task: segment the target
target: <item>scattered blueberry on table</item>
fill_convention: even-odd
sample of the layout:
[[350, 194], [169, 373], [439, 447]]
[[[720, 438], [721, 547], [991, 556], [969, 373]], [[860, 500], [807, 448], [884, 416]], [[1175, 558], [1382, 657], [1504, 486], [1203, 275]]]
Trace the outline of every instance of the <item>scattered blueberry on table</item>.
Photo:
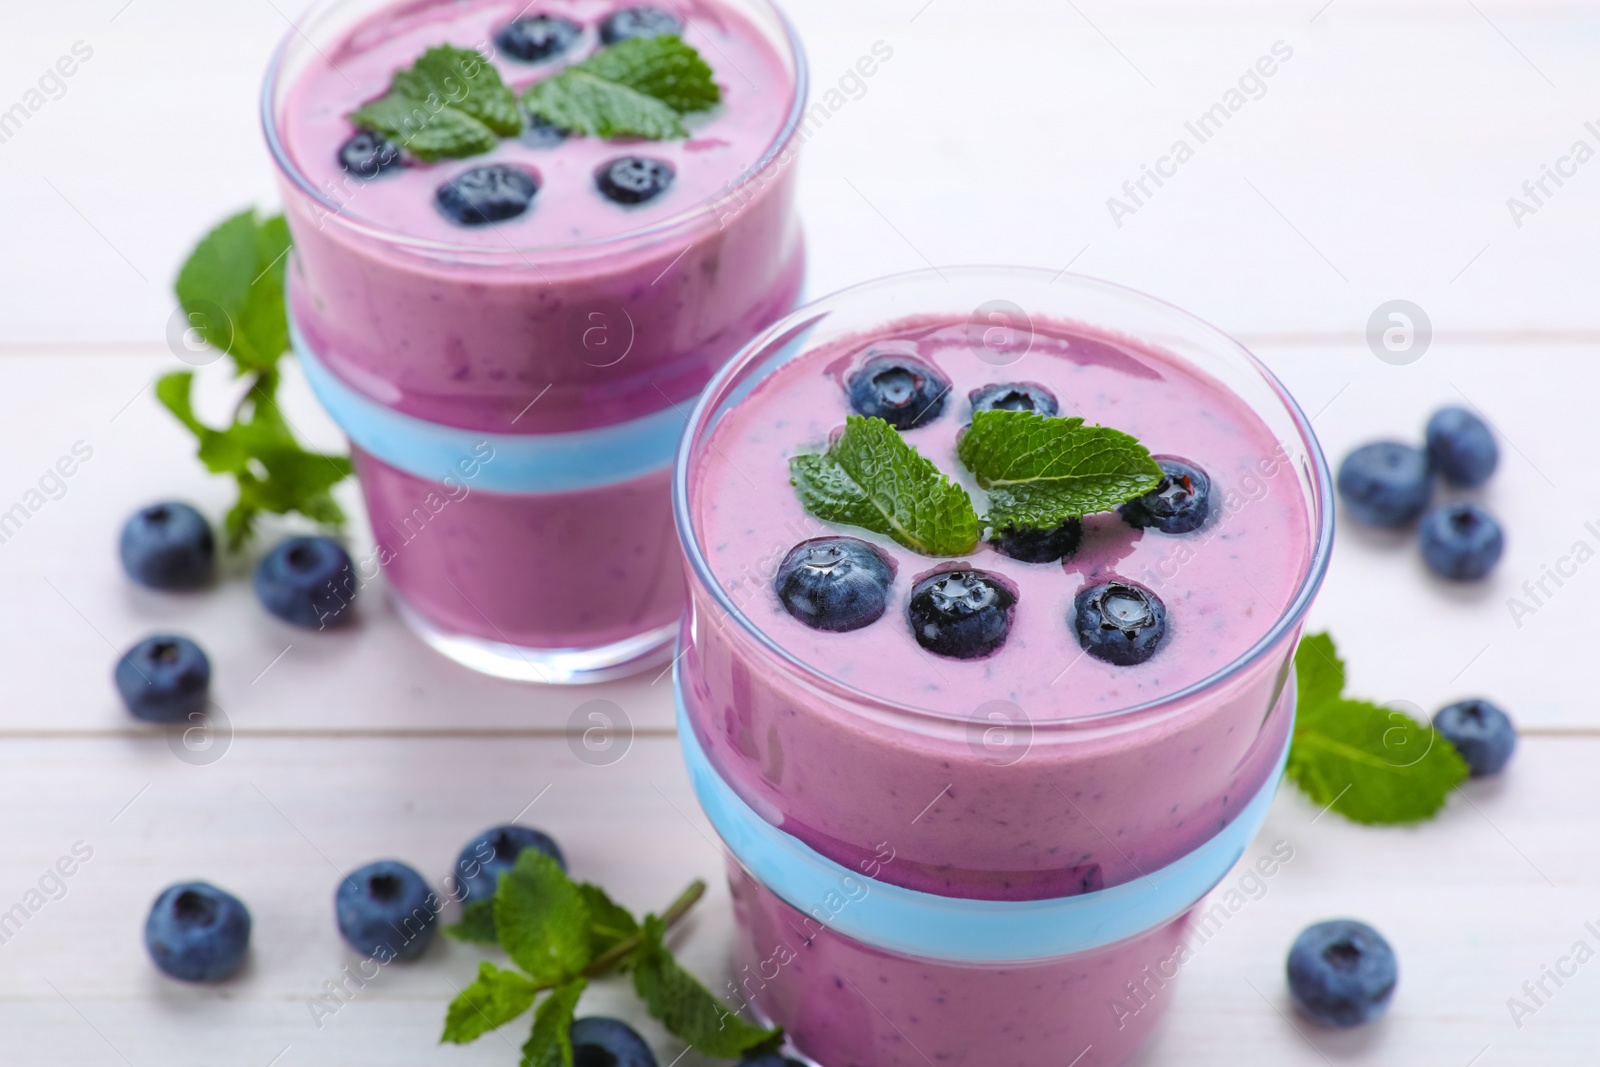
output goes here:
[[925, 650], [947, 658], [972, 659], [988, 656], [1003, 645], [1009, 633], [1016, 595], [1009, 586], [996, 576], [977, 570], [951, 570], [934, 573], [914, 585], [908, 605], [908, 616], [916, 641]]
[[836, 536], [805, 541], [791, 550], [780, 565], [773, 585], [787, 614], [812, 629], [840, 633], [856, 630], [875, 622], [884, 615], [895, 574], [893, 563], [871, 544], [853, 537]]
[[805, 1067], [800, 1061], [783, 1055], [777, 1052], [769, 1052], [741, 1061], [740, 1067]]
[[1493, 433], [1483, 420], [1465, 408], [1453, 406], [1441, 409], [1432, 416], [1426, 426], [1425, 436], [1427, 451], [1435, 469], [1451, 484], [1469, 488], [1483, 485], [1492, 475], [1498, 466], [1499, 452]]
[[674, 168], [666, 161], [640, 156], [629, 156], [616, 159], [602, 165], [595, 173], [596, 185], [601, 193], [614, 202], [627, 205], [636, 205], [655, 199], [671, 186], [676, 176]]
[[1133, 666], [1147, 661], [1156, 653], [1167, 631], [1167, 611], [1163, 601], [1152, 591], [1136, 583], [1123, 580], [1111, 580], [1083, 590], [1075, 597], [1072, 622], [1082, 647], [1089, 655], [1117, 666]]
[[176, 635], [155, 635], [136, 644], [120, 658], [114, 671], [114, 680], [121, 699], [131, 715], [143, 721], [155, 723], [182, 722], [205, 710], [209, 697], [211, 665], [204, 651], [191, 639]]
[[1372, 1022], [1382, 1015], [1391, 1001], [1397, 983], [1398, 971], [1395, 954], [1386, 940], [1374, 928], [1355, 920], [1333, 920], [1313, 925], [1301, 933], [1292, 946], [1287, 963], [1288, 982], [1292, 998], [1299, 1009], [1315, 1021], [1331, 1027], [1348, 1028]]
[[621, 1020], [600, 1016], [591, 1016], [578, 1019], [571, 1025], [570, 1032], [575, 1067], [657, 1067], [657, 1061], [644, 1039], [631, 1027]]
[[215, 542], [211, 526], [196, 509], [185, 503], [170, 501], [153, 504], [141, 509], [128, 519], [121, 532], [120, 553], [125, 572], [135, 581], [150, 588], [166, 591], [186, 591], [202, 587], [211, 580], [215, 563]]
[[345, 548], [333, 538], [317, 536], [296, 536], [280, 542], [259, 562], [254, 575], [254, 589], [259, 600], [270, 613], [284, 621], [304, 628], [315, 629], [345, 623], [353, 614], [352, 608], [357, 592], [353, 563]]
[[671, 12], [653, 6], [635, 6], [617, 11], [606, 17], [600, 24], [600, 36], [604, 44], [611, 45], [630, 38], [681, 35], [685, 24]]
[[863, 416], [880, 418], [898, 430], [910, 430], [937, 419], [942, 412], [950, 384], [946, 378], [927, 364], [908, 356], [871, 356], [847, 381], [848, 397], [855, 412]]
[[552, 857], [564, 871], [567, 864], [561, 850], [552, 838], [537, 829], [516, 824], [506, 824], [488, 829], [468, 843], [460, 852], [456, 866], [456, 872], [461, 884], [461, 900], [493, 898], [501, 875], [515, 867], [518, 856], [529, 847]]
[[1471, 776], [1476, 778], [1496, 774], [1504, 768], [1516, 748], [1517, 734], [1511, 719], [1496, 705], [1484, 699], [1470, 699], [1448, 705], [1436, 713], [1432, 721], [1433, 726], [1456, 750], [1467, 764]]
[[1504, 550], [1504, 535], [1498, 521], [1481, 506], [1470, 502], [1453, 502], [1441, 506], [1425, 515], [1419, 527], [1418, 536], [1424, 560], [1435, 573], [1445, 578], [1458, 581], [1476, 580], [1487, 576], [1499, 562]]
[[1124, 521], [1138, 529], [1153, 528], [1168, 534], [1183, 534], [1193, 532], [1205, 524], [1211, 509], [1211, 482], [1209, 476], [1196, 464], [1172, 456], [1155, 456], [1163, 476], [1155, 489], [1120, 506], [1118, 510]]
[[1362, 446], [1350, 453], [1341, 464], [1337, 478], [1338, 490], [1349, 513], [1362, 522], [1386, 528], [1404, 527], [1416, 520], [1428, 506], [1432, 495], [1433, 479], [1427, 455], [1419, 449], [1397, 441], [1381, 441]]
[[145, 928], [145, 945], [155, 965], [168, 976], [188, 982], [220, 982], [234, 975], [241, 968], [249, 947], [252, 920], [246, 907], [233, 895], [201, 881], [173, 885], [161, 893], [152, 907]]
[[335, 895], [335, 909], [338, 928], [345, 941], [358, 952], [383, 962], [413, 960], [422, 953], [432, 939], [436, 927], [440, 902], [423, 877], [410, 866], [395, 860], [381, 860], [366, 865], [350, 873], [339, 883]]

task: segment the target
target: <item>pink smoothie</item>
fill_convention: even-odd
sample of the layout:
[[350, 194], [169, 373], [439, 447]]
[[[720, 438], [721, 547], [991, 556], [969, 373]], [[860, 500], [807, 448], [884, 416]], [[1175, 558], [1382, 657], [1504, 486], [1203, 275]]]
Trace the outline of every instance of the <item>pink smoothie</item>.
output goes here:
[[[1265, 423], [1219, 381], [1160, 350], [1081, 325], [1035, 321], [1032, 349], [1013, 366], [996, 367], [980, 358], [965, 320], [933, 317], [902, 321], [809, 351], [774, 370], [717, 424], [691, 464], [687, 493], [695, 538], [715, 579], [748, 624], [737, 625], [705, 587], [693, 590], [692, 645], [681, 667], [690, 719], [714, 766], [758, 813], [829, 857], [852, 868], [886, 841], [899, 857], [881, 876], [894, 884], [944, 895], [1013, 900], [1061, 897], [1124, 883], [1182, 857], [1225, 827], [1274, 774], [1292, 723], [1284, 691], [1294, 633], [1223, 680], [1186, 693], [1230, 666], [1272, 631], [1308, 577], [1313, 533], [1293, 462]], [[950, 475], [959, 475], [982, 513], [983, 495], [956, 458], [956, 437], [968, 418], [968, 393], [993, 382], [1039, 382], [1059, 398], [1062, 413], [1132, 433], [1155, 454], [1185, 457], [1210, 473], [1213, 515], [1203, 528], [1183, 536], [1136, 530], [1112, 513], [1089, 518], [1083, 546], [1063, 563], [1021, 564], [981, 543], [966, 562], [1011, 581], [1019, 594], [1008, 639], [987, 659], [961, 660], [934, 656], [915, 643], [904, 612], [916, 578], [950, 561], [921, 557], [874, 533], [821, 523], [805, 512], [788, 480], [789, 457], [823, 448], [851, 411], [843, 384], [870, 349], [912, 352], [953, 382], [942, 416], [903, 436]], [[797, 542], [828, 533], [847, 533], [878, 545], [898, 565], [887, 614], [850, 634], [814, 631], [787, 615], [771, 586], [776, 565]], [[1084, 654], [1067, 620], [1077, 591], [1115, 576], [1142, 583], [1166, 602], [1168, 635], [1147, 663], [1121, 668]]]
[[[536, 11], [579, 21], [585, 28], [579, 43], [557, 59], [531, 64], [495, 51], [495, 32], [531, 8], [521, 0], [414, 0], [390, 5], [346, 26], [277, 74], [267, 130], [279, 157], [296, 250], [293, 308], [306, 340], [346, 382], [385, 405], [429, 421], [497, 433], [547, 433], [602, 426], [648, 414], [690, 397], [748, 337], [791, 306], [799, 288], [803, 252], [792, 204], [792, 151], [798, 63], [769, 7], [716, 0], [685, 0], [670, 6], [688, 22], [683, 35], [710, 63], [725, 99], [714, 111], [689, 118], [690, 140], [628, 143], [576, 136], [546, 148], [507, 138], [488, 154], [390, 169], [366, 182], [342, 170], [337, 152], [354, 131], [344, 115], [385, 91], [395, 70], [408, 66], [428, 47], [447, 43], [480, 51], [516, 92], [600, 48], [596, 24], [624, 0], [547, 0]], [[514, 164], [537, 171], [542, 184], [531, 209], [515, 219], [476, 228], [455, 225], [435, 207], [434, 192], [442, 182], [486, 162]], [[677, 171], [670, 189], [645, 205], [621, 206], [598, 193], [593, 172], [604, 162], [634, 153], [666, 161]]]

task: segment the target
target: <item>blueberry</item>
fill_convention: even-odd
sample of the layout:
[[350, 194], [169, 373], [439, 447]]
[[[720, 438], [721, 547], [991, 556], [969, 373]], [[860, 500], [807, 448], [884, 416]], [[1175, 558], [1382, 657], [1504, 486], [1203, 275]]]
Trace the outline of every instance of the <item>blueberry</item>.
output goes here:
[[501, 875], [514, 867], [520, 853], [529, 847], [550, 856], [565, 870], [565, 859], [555, 841], [539, 830], [514, 823], [490, 828], [468, 843], [460, 853], [456, 867], [462, 890], [462, 899], [488, 899], [493, 897]]
[[631, 38], [682, 34], [684, 23], [670, 12], [652, 6], [637, 6], [618, 10], [607, 17], [600, 23], [600, 37], [607, 46]]
[[530, 170], [503, 164], [490, 164], [472, 168], [441, 184], [436, 191], [436, 205], [446, 217], [459, 225], [474, 226], [507, 220], [522, 215], [530, 208], [539, 189], [539, 180]]
[[262, 605], [273, 615], [289, 623], [306, 628], [321, 628], [346, 622], [353, 616], [351, 608], [357, 592], [352, 561], [343, 546], [331, 538], [300, 536], [281, 541], [259, 562], [254, 575], [254, 589]]
[[1352, 920], [1336, 920], [1314, 924], [1302, 932], [1293, 944], [1287, 960], [1288, 983], [1293, 1001], [1307, 1016], [1325, 1025], [1344, 1028], [1370, 1023], [1383, 1014], [1392, 998], [1398, 977], [1396, 957], [1387, 941], [1371, 926]]
[[953, 570], [934, 573], [918, 582], [913, 588], [908, 605], [908, 617], [917, 643], [929, 652], [950, 658], [971, 659], [988, 656], [1002, 646], [1010, 631], [1012, 609], [1017, 600], [1015, 593], [994, 575], [974, 570]]
[[937, 419], [942, 412], [950, 383], [942, 374], [918, 360], [900, 355], [880, 355], [871, 357], [847, 380], [847, 389], [853, 410], [864, 416], [881, 418], [898, 430], [912, 429]]
[[1465, 487], [1479, 487], [1488, 480], [1498, 466], [1499, 452], [1493, 433], [1484, 421], [1462, 407], [1446, 407], [1435, 413], [1428, 422], [1425, 435], [1428, 453], [1435, 469], [1453, 484]]
[[1073, 624], [1081, 645], [1089, 655], [1118, 666], [1130, 666], [1144, 663], [1155, 654], [1166, 633], [1167, 613], [1164, 604], [1154, 592], [1134, 582], [1116, 579], [1080, 591], [1075, 599]]
[[595, 181], [600, 192], [612, 201], [627, 205], [635, 205], [651, 200], [665, 192], [673, 182], [676, 173], [670, 164], [660, 160], [636, 156], [628, 156], [616, 159], [602, 165], [595, 173]]
[[570, 1028], [574, 1067], [657, 1067], [657, 1060], [641, 1036], [627, 1024], [617, 1019], [598, 1016], [589, 1016], [575, 1021]]
[[182, 722], [205, 710], [208, 700], [211, 666], [208, 658], [196, 643], [184, 636], [158, 635], [146, 639], [128, 650], [118, 662], [114, 672], [115, 685], [127, 709], [134, 717], [147, 722], [165, 723]]
[[543, 14], [536, 14], [517, 18], [496, 34], [496, 43], [501, 50], [520, 60], [531, 62], [546, 60], [566, 52], [578, 39], [582, 32], [582, 25], [568, 18]]
[[395, 959], [406, 961], [414, 959], [424, 950], [434, 934], [440, 902], [421, 875], [408, 865], [394, 860], [381, 860], [366, 865], [350, 873], [340, 882], [335, 895], [335, 909], [338, 928], [345, 941], [359, 953], [385, 963]]
[[1431, 473], [1427, 456], [1420, 450], [1399, 442], [1385, 441], [1368, 444], [1351, 452], [1341, 464], [1337, 478], [1338, 489], [1350, 514], [1362, 522], [1383, 527], [1397, 528], [1408, 525], [1421, 515], [1428, 505], [1432, 490]]
[[742, 1060], [739, 1067], [805, 1067], [799, 1060], [784, 1056], [777, 1052], [770, 1052]]
[[1468, 766], [1472, 777], [1482, 777], [1498, 773], [1509, 760], [1516, 746], [1517, 736], [1513, 723], [1501, 709], [1487, 700], [1471, 699], [1449, 705], [1437, 712], [1432, 721], [1434, 728], [1453, 745]]
[[1027, 563], [1048, 563], [1064, 559], [1076, 551], [1082, 542], [1083, 530], [1081, 520], [1072, 517], [1056, 528], [1041, 530], [1009, 528], [998, 533], [990, 542], [1002, 555]]
[[1205, 471], [1193, 463], [1170, 456], [1156, 456], [1156, 460], [1164, 475], [1155, 489], [1120, 506], [1119, 512], [1126, 523], [1138, 529], [1153, 528], [1168, 534], [1185, 534], [1200, 528], [1208, 518], [1211, 506], [1211, 482]]
[[125, 572], [136, 582], [155, 589], [171, 591], [190, 590], [203, 586], [211, 579], [215, 561], [215, 544], [212, 529], [202, 515], [190, 505], [178, 502], [162, 502], [145, 507], [129, 518], [120, 535], [120, 553]]
[[383, 172], [401, 163], [401, 153], [398, 147], [381, 135], [371, 130], [360, 129], [339, 148], [338, 158], [342, 167], [357, 177], [369, 180], [377, 177]]
[[889, 589], [895, 576], [894, 564], [876, 548], [860, 539], [848, 537], [826, 537], [803, 542], [791, 550], [780, 565], [773, 586], [787, 613], [810, 628], [831, 632], [849, 632], [877, 621], [886, 611]]
[[1496, 566], [1504, 550], [1504, 536], [1499, 523], [1481, 505], [1465, 502], [1444, 504], [1425, 515], [1419, 527], [1419, 539], [1424, 558], [1430, 568], [1444, 578], [1455, 580], [1474, 580], [1483, 578]]
[[1048, 417], [1055, 417], [1059, 410], [1058, 401], [1048, 389], [1035, 383], [1027, 382], [990, 384], [971, 391], [969, 395], [970, 408], [973, 413], [992, 410], [1029, 411]]
[[570, 136], [570, 131], [556, 125], [543, 115], [533, 112], [524, 112], [525, 124], [519, 139], [524, 145], [534, 148], [552, 148], [562, 143]]
[[145, 926], [145, 943], [152, 960], [160, 970], [171, 977], [189, 982], [220, 982], [234, 975], [243, 964], [248, 948], [252, 920], [246, 907], [234, 896], [202, 881], [173, 885], [162, 892], [153, 905]]

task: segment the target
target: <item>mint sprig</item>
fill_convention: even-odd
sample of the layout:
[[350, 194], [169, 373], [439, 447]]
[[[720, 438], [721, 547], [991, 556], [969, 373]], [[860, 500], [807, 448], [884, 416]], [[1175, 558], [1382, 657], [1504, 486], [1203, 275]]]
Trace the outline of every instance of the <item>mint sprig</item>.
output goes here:
[[[660, 916], [648, 915], [639, 921], [596, 886], [572, 881], [555, 860], [533, 848], [520, 853], [515, 867], [501, 877], [492, 903], [494, 934], [519, 971], [481, 962], [478, 978], [459, 993], [449, 1006], [441, 1042], [465, 1044], [522, 1016], [538, 1002], [529, 1039], [523, 1047], [522, 1067], [574, 1067], [569, 1031], [587, 981], [618, 970], [632, 971], [634, 988], [651, 1012], [673, 1033], [707, 1055], [731, 1058], [779, 1044], [783, 1031], [755, 1026], [729, 1011], [711, 992], [676, 962], [664, 941], [665, 932], [700, 899], [705, 883], [695, 881]], [[479, 940], [484, 931], [483, 912], [468, 908], [474, 917], [445, 931], [458, 939]]]
[[1111, 509], [1157, 488], [1163, 473], [1146, 448], [1130, 435], [1108, 427], [1085, 425], [1085, 419], [1049, 417], [1026, 411], [990, 410], [975, 412], [971, 426], [959, 440], [958, 456], [990, 496], [986, 522], [996, 534], [1007, 529], [1031, 530], [1054, 529], [1067, 520]]
[[1286, 774], [1312, 801], [1361, 824], [1380, 825], [1415, 823], [1435, 816], [1453, 790], [1467, 777], [1468, 768], [1451, 744], [1431, 727], [1395, 710], [1344, 695], [1345, 667], [1329, 634], [1305, 635], [1295, 655], [1298, 698], [1296, 721]]
[[722, 100], [711, 69], [695, 49], [674, 35], [627, 39], [532, 85], [521, 98], [524, 107], [560, 128], [601, 138], [634, 137], [657, 140], [688, 136], [681, 116], [708, 110]]
[[890, 537], [912, 551], [931, 556], [956, 556], [972, 551], [980, 534], [980, 522], [967, 493], [910, 445], [884, 419], [850, 415], [843, 432], [824, 453], [801, 454], [790, 459], [791, 480], [807, 510], [825, 521], [864, 528]]
[[505, 84], [496, 68], [475, 51], [444, 45], [428, 49], [411, 67], [396, 71], [386, 92], [347, 115], [352, 124], [378, 132], [424, 161], [471, 156], [492, 150], [502, 136], [515, 136], [523, 130], [524, 120], [512, 90]]
[[349, 458], [303, 449], [277, 403], [280, 358], [289, 347], [283, 284], [290, 237], [282, 215], [262, 219], [249, 209], [225, 220], [202, 239], [181, 269], [175, 292], [194, 334], [232, 359], [236, 375], [250, 378], [229, 425], [218, 429], [202, 422], [195, 413], [191, 397], [193, 372], [181, 371], [161, 376], [154, 387], [158, 400], [197, 438], [199, 458], [211, 472], [233, 477], [238, 487], [238, 498], [224, 520], [229, 548], [238, 549], [250, 536], [260, 513], [298, 513], [327, 526], [341, 527], [346, 518], [330, 491], [352, 472]]

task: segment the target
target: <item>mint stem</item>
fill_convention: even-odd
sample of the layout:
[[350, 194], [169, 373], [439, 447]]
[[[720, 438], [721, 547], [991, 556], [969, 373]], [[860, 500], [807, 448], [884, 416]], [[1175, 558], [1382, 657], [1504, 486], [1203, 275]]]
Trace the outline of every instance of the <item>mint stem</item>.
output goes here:
[[[643, 943], [643, 934], [639, 933], [622, 940], [594, 959], [582, 973], [585, 977], [594, 978], [609, 972], [621, 963]], [[661, 917], [664, 926], [669, 929], [679, 921], [699, 901], [706, 891], [706, 882], [696, 878], [663, 913]]]

